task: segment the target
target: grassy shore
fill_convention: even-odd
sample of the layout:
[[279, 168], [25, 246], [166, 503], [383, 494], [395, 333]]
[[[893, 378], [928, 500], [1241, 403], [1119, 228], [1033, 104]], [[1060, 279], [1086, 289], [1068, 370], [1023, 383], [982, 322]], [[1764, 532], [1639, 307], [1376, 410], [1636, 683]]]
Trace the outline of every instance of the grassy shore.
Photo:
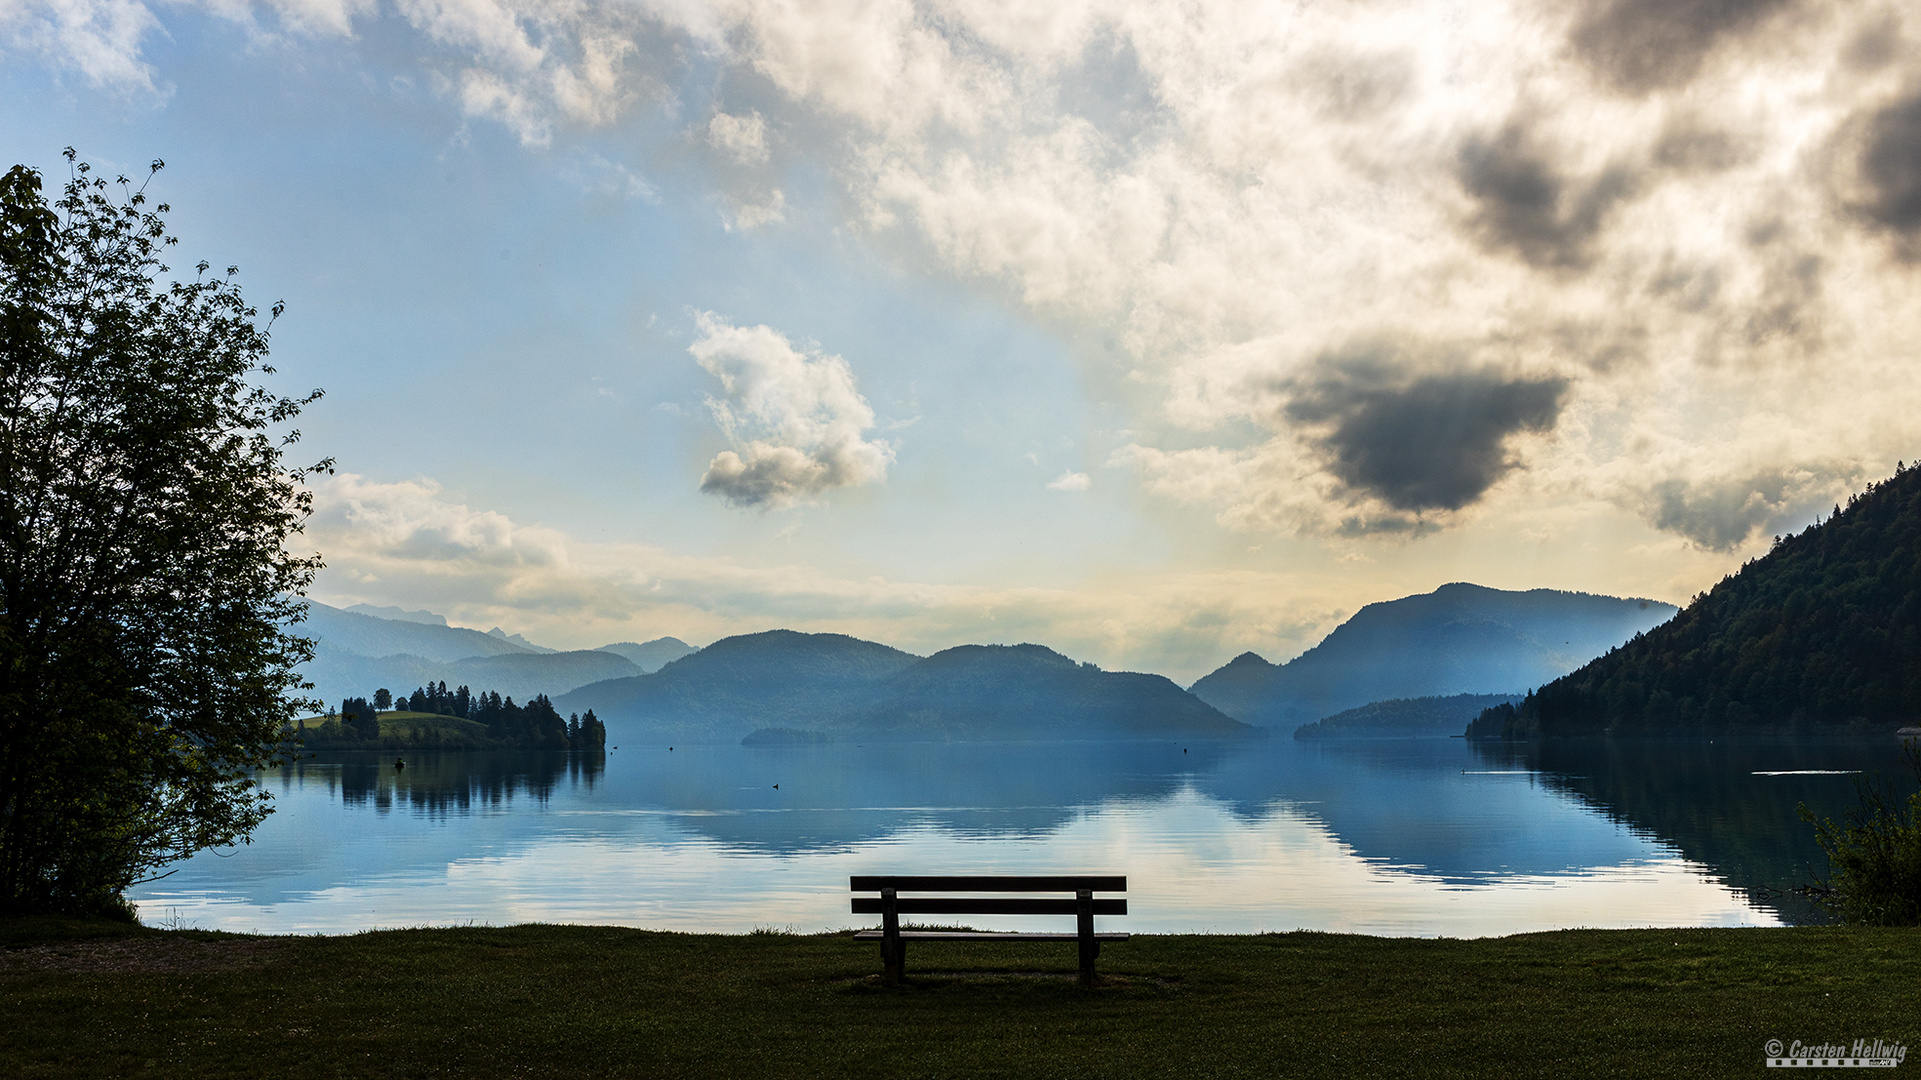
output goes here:
[[910, 986], [879, 986], [877, 947], [841, 936], [691, 935], [566, 926], [411, 930], [328, 937], [258, 937], [64, 923], [0, 923], [0, 1075], [12, 1077], [527, 1077], [1116, 1077], [1757, 1075], [1768, 1039], [1808, 1043], [1880, 1039], [1921, 1048], [1921, 931], [1859, 929], [1570, 931], [1481, 940], [1390, 939], [1310, 933], [1252, 936], [1146, 936], [1105, 949], [1099, 988], [1076, 986], [1072, 946], [924, 945], [909, 953]]

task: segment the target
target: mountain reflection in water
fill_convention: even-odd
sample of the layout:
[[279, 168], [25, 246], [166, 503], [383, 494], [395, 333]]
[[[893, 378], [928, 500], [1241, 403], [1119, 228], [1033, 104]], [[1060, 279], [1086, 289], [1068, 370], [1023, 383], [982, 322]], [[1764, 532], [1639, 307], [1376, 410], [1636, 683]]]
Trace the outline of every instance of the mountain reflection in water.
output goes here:
[[1826, 913], [1792, 890], [1828, 873], [1827, 862], [1811, 826], [1800, 819], [1802, 804], [1821, 817], [1841, 819], [1858, 804], [1858, 783], [1890, 783], [1904, 795], [1914, 787], [1894, 738], [1722, 737], [1713, 739], [1569, 739], [1509, 744], [1477, 743], [1477, 751], [1487, 762], [1534, 771], [1549, 790], [1566, 792], [1639, 833], [1669, 844], [1688, 860], [1702, 864], [1754, 903], [1796, 923], [1826, 922]]
[[325, 930], [465, 921], [571, 920], [696, 929], [844, 926], [847, 873], [1107, 871], [1130, 874], [1130, 929], [1239, 931], [1304, 927], [1388, 933], [1487, 934], [1573, 925], [1744, 924], [1819, 917], [1787, 889], [1824, 865], [1796, 804], [1835, 816], [1854, 804], [1854, 775], [1753, 776], [1756, 771], [1803, 769], [1898, 771], [1894, 741], [1470, 744], [1458, 739], [1272, 741], [1251, 744], [1102, 743], [626, 748], [605, 755], [481, 753], [400, 755], [326, 755], [262, 777], [281, 809], [246, 847], [189, 859], [175, 877], [141, 887], [134, 897], [151, 916], [236, 929]]

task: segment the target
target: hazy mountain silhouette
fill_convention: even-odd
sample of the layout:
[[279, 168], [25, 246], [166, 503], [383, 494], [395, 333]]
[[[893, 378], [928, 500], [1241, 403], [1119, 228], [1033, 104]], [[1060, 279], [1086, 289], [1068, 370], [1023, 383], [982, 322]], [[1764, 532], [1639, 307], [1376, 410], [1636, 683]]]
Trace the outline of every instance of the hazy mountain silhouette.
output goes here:
[[643, 673], [651, 673], [671, 662], [697, 651], [694, 647], [674, 637], [661, 637], [644, 643], [620, 642], [600, 646], [598, 651], [613, 653], [627, 658]]
[[396, 606], [378, 606], [362, 603], [358, 603], [343, 609], [349, 612], [391, 620], [446, 627], [448, 624], [444, 616], [426, 610], [409, 611]]
[[785, 629], [724, 638], [655, 672], [593, 684], [554, 697], [555, 707], [562, 712], [593, 710], [609, 727], [610, 740], [654, 736], [690, 741], [732, 742], [759, 728], [778, 727], [818, 730], [849, 711], [872, 706], [875, 685], [920, 659], [891, 647], [836, 634], [805, 634]]
[[476, 691], [491, 690], [523, 701], [541, 692], [552, 696], [590, 683], [640, 674], [644, 669], [616, 651], [558, 651], [537, 646], [516, 635], [509, 637], [412, 619], [400, 620], [347, 611], [310, 601], [308, 619], [297, 630], [316, 640], [316, 658], [301, 669], [323, 701], [334, 702], [347, 697], [372, 697], [375, 690], [385, 687], [398, 695], [443, 680], [451, 688], [466, 685]]
[[1778, 541], [1770, 551], [1699, 596], [1680, 615], [1565, 677], [1542, 686], [1516, 709], [1490, 712], [1477, 721], [1473, 734], [1511, 737], [1692, 731], [1834, 730], [1842, 727], [1895, 728], [1921, 717], [1921, 503], [1921, 467], [1902, 467], [1894, 477], [1869, 487], [1826, 521]]
[[560, 651], [535, 644], [518, 633], [510, 635], [497, 626], [487, 632], [487, 636], [519, 646], [524, 651], [536, 653], [551, 653]]
[[296, 628], [298, 633], [316, 639], [319, 649], [343, 651], [363, 658], [406, 654], [432, 661], [450, 662], [471, 657], [530, 653], [528, 649], [507, 640], [469, 629], [398, 620], [342, 610], [309, 600], [307, 620]]
[[881, 703], [836, 725], [850, 735], [935, 740], [1239, 737], [1253, 732], [1160, 675], [1125, 672], [1105, 672], [1035, 644], [1011, 646], [966, 645], [942, 651], [902, 671], [884, 684]]
[[1306, 653], [1281, 666], [1248, 652], [1193, 684], [1192, 693], [1232, 717], [1253, 724], [1291, 728], [1373, 702], [1391, 699], [1519, 692], [1547, 682], [1674, 615], [1675, 606], [1647, 599], [1626, 599], [1544, 589], [1517, 593], [1454, 582], [1429, 593], [1366, 606]]
[[650, 675], [594, 684], [555, 698], [555, 706], [565, 713], [592, 708], [608, 725], [611, 739], [731, 742], [760, 729], [783, 728], [826, 733], [843, 742], [1176, 737], [1231, 737], [1253, 733], [1160, 676], [1099, 671], [1040, 646], [962, 646], [925, 658], [847, 636], [779, 630], [723, 639]]

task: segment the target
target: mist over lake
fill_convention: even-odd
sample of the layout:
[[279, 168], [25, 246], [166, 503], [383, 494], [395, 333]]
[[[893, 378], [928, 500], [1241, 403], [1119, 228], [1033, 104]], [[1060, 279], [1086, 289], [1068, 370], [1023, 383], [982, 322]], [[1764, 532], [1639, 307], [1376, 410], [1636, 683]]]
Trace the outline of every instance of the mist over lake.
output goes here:
[[[1855, 803], [1855, 774], [1899, 773], [1899, 744], [1887, 738], [1557, 742], [1536, 747], [1479, 746], [1446, 738], [1229, 743], [1126, 742], [837, 745], [770, 748], [627, 746], [604, 756], [523, 753], [412, 755], [398, 772], [390, 755], [344, 753], [315, 757], [262, 778], [280, 807], [245, 848], [203, 853], [134, 893], [145, 919], [232, 930], [327, 932], [419, 925], [593, 922], [679, 930], [834, 929], [863, 921], [847, 913], [847, 876], [860, 873], [1116, 872], [1129, 875], [1130, 914], [1114, 926], [1138, 932], [1332, 930], [1398, 935], [1485, 936], [1561, 927], [1716, 926], [1818, 921], [1818, 913], [1788, 891], [1825, 865], [1796, 804], [1836, 816]], [[977, 918], [983, 928], [1024, 926], [1019, 919]]]

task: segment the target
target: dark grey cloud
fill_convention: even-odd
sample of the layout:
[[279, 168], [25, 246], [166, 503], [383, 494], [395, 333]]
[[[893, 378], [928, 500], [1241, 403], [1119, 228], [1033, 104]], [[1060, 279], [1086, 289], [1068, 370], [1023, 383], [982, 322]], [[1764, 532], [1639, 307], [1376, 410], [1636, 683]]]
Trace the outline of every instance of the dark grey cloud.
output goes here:
[[1675, 171], [1696, 173], [1723, 171], [1752, 161], [1756, 150], [1754, 141], [1726, 129], [1703, 122], [1694, 116], [1671, 118], [1654, 147], [1653, 160], [1656, 165]]
[[1326, 427], [1317, 437], [1332, 473], [1350, 488], [1373, 495], [1393, 509], [1408, 513], [1457, 510], [1474, 502], [1520, 462], [1508, 453], [1508, 438], [1522, 431], [1549, 431], [1557, 421], [1570, 383], [1559, 377], [1514, 377], [1486, 369], [1406, 377], [1395, 375], [1379, 354], [1331, 362], [1327, 375], [1313, 382], [1293, 387], [1286, 413], [1295, 422]]
[[1893, 11], [1883, 13], [1860, 28], [1842, 53], [1841, 59], [1848, 68], [1859, 73], [1870, 73], [1885, 67], [1900, 57], [1905, 49], [1900, 19]]
[[1642, 93], [1684, 85], [1698, 73], [1712, 51], [1723, 42], [1751, 31], [1774, 15], [1795, 5], [1796, 0], [1597, 0], [1576, 19], [1569, 41], [1572, 51], [1603, 81], [1619, 91]]
[[1565, 176], [1522, 123], [1512, 122], [1494, 137], [1467, 140], [1458, 154], [1456, 176], [1464, 191], [1476, 201], [1470, 224], [1484, 249], [1509, 251], [1542, 268], [1579, 269], [1591, 260], [1591, 246], [1613, 208], [1634, 193], [1638, 185], [1634, 171], [1617, 165], [1584, 182]]
[[1747, 541], [1756, 531], [1786, 529], [1808, 521], [1834, 498], [1837, 490], [1852, 486], [1861, 469], [1830, 464], [1809, 469], [1766, 469], [1747, 476], [1708, 481], [1666, 480], [1648, 491], [1644, 515], [1657, 528], [1683, 536], [1703, 548], [1719, 551], [1732, 550]]
[[1867, 196], [1859, 208], [1874, 224], [1910, 242], [1921, 238], [1921, 92], [1915, 92], [1878, 110], [1869, 120], [1859, 168]]

